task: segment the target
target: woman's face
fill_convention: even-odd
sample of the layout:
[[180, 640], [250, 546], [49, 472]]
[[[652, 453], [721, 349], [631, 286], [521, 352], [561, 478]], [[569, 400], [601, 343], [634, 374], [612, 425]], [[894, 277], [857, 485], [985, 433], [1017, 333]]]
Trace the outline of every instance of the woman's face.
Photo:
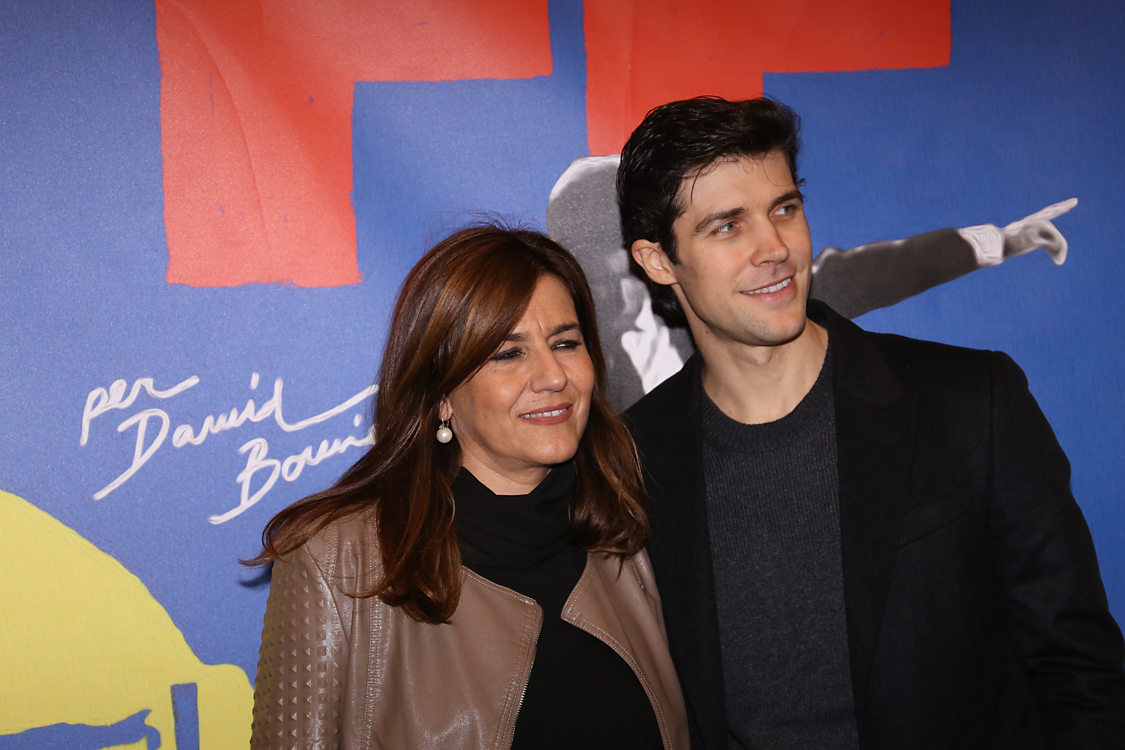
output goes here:
[[593, 365], [580, 330], [572, 296], [560, 280], [552, 276], [541, 276], [526, 311], [500, 348], [472, 378], [455, 389], [442, 404], [441, 417], [449, 420], [462, 450], [462, 465], [486, 486], [498, 494], [525, 494], [540, 483], [552, 466], [573, 458], [586, 425], [595, 378]]

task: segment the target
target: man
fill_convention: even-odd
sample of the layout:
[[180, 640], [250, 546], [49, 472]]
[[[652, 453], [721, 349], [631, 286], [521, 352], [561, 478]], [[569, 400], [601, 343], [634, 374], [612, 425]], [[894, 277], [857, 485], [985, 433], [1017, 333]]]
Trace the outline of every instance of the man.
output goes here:
[[[546, 226], [551, 237], [574, 253], [584, 267], [594, 295], [605, 356], [609, 396], [620, 412], [679, 370], [693, 349], [688, 332], [682, 325], [667, 325], [662, 317], [654, 314], [650, 296], [623, 246], [616, 191], [618, 156], [576, 158], [560, 177], [551, 192], [546, 211]], [[812, 296], [851, 319], [878, 308], [889, 306], [965, 274], [1043, 247], [1058, 266], [1066, 261], [1067, 240], [1050, 221], [1071, 209], [1078, 201], [1073, 198], [1051, 206], [1002, 228], [992, 225], [940, 230], [893, 241], [873, 242], [848, 250], [826, 247], [813, 264]]]
[[814, 263], [797, 175], [797, 117], [783, 105], [763, 99], [740, 102], [703, 98], [664, 105], [648, 115], [623, 150], [617, 184], [625, 244], [652, 283], [654, 300], [680, 307], [699, 350], [681, 370], [628, 410], [653, 502], [653, 534], [649, 547], [662, 595], [669, 639], [688, 703], [695, 746], [710, 748], [1018, 748], [1125, 747], [1125, 645], [1107, 606], [1088, 529], [1069, 491], [1069, 465], [1017, 367], [1007, 356], [865, 332], [808, 295]]

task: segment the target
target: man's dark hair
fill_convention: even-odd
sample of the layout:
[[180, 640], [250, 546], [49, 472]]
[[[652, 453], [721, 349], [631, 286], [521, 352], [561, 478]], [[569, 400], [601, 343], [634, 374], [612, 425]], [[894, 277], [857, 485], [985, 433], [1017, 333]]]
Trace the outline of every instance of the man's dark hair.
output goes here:
[[[800, 185], [797, 174], [800, 120], [798, 115], [786, 105], [766, 97], [732, 102], [712, 95], [664, 104], [651, 110], [632, 134], [622, 152], [617, 178], [617, 190], [624, 247], [629, 250], [639, 238], [658, 243], [673, 263], [678, 262], [673, 224], [686, 208], [677, 198], [684, 178], [702, 174], [717, 162], [778, 151], [786, 157], [795, 184]], [[654, 309], [672, 320], [683, 318], [679, 304], [669, 287], [650, 283]]]

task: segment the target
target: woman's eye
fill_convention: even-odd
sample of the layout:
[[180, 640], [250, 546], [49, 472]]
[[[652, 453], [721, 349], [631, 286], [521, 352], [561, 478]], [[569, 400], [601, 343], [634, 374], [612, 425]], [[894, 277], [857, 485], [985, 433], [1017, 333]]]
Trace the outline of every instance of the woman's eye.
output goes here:
[[571, 349], [575, 349], [582, 346], [582, 342], [574, 339], [565, 339], [554, 343], [552, 346], [553, 349], [560, 349], [564, 350]]
[[493, 361], [506, 361], [514, 359], [520, 356], [521, 352], [518, 348], [509, 349], [503, 350], [494, 355], [490, 359]]

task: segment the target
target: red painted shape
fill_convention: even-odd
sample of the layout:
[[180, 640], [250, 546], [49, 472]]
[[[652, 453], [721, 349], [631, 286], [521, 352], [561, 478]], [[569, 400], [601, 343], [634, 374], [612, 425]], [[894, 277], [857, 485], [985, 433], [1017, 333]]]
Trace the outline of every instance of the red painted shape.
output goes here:
[[951, 40], [949, 0], [656, 0], [585, 0], [585, 27], [587, 54], [587, 102], [589, 145], [591, 154], [618, 154], [628, 136], [651, 108], [669, 101], [707, 94], [740, 99], [761, 95], [764, 72], [807, 72], [934, 67], [949, 64]]
[[161, 72], [161, 122], [166, 232], [169, 249], [168, 282], [199, 286], [229, 286], [258, 282], [278, 282], [313, 287], [358, 283], [355, 220], [352, 202], [351, 120], [354, 82], [364, 80], [407, 81], [529, 77], [551, 74], [547, 0], [155, 0]]

